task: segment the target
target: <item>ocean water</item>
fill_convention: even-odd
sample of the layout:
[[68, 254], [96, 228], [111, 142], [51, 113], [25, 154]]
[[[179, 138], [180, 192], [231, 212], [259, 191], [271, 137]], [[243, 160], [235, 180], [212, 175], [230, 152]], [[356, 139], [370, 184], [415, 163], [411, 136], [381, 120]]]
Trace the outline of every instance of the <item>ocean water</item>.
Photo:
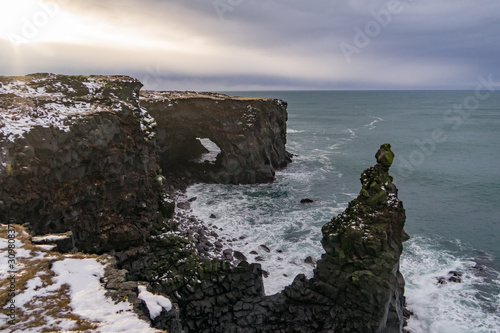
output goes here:
[[[413, 332], [425, 333], [462, 332], [500, 332], [500, 92], [483, 91], [478, 99], [473, 91], [277, 91], [273, 92], [229, 92], [238, 96], [280, 98], [288, 102], [287, 150], [296, 155], [290, 165], [278, 173], [273, 184], [243, 186], [198, 184], [189, 188], [186, 195], [199, 198], [192, 204], [193, 214], [220, 228], [220, 236], [225, 238], [225, 247], [237, 249], [244, 253], [250, 262], [259, 262], [270, 275], [265, 280], [266, 294], [275, 294], [292, 281], [296, 274], [312, 275], [313, 266], [303, 261], [308, 257], [318, 260], [323, 252], [320, 242], [322, 225], [344, 210], [349, 202], [360, 192], [360, 172], [375, 164], [374, 155], [382, 143], [391, 143], [396, 159], [390, 171], [407, 212], [406, 231], [412, 238], [406, 243], [401, 262], [401, 269], [406, 280], [406, 293], [409, 309], [414, 312], [408, 328]], [[463, 273], [461, 283], [438, 284], [438, 277], [448, 277], [451, 270]], [[314, 199], [313, 204], [300, 204], [302, 198]], [[267, 245], [269, 253], [260, 245]], [[217, 219], [208, 219], [212, 213]]]

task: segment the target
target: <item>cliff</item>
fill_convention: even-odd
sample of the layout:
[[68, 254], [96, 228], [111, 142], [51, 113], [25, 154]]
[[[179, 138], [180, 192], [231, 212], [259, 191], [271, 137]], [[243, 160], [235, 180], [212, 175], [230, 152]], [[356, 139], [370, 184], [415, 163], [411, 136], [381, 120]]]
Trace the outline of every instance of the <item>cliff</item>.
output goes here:
[[[225, 95], [188, 93], [146, 92], [139, 98], [141, 82], [125, 76], [70, 76], [47, 74], [36, 74], [22, 77], [0, 77], [0, 219], [28, 222], [35, 234], [72, 232], [73, 246], [79, 250], [92, 252], [117, 251], [144, 244], [150, 233], [151, 224], [161, 223], [172, 214], [172, 201], [165, 196], [165, 175], [172, 183], [181, 184], [203, 181], [229, 183], [272, 182], [276, 170], [290, 162], [290, 154], [285, 151], [286, 133], [286, 103], [278, 100], [233, 98]], [[197, 138], [209, 138], [219, 145], [221, 152], [214, 163], [195, 162], [207, 151]]]
[[71, 231], [74, 245], [78, 250], [98, 253], [113, 250], [121, 250], [133, 245], [144, 244], [149, 234], [149, 224], [159, 218], [159, 186], [155, 180], [158, 169], [158, 156], [153, 142], [148, 138], [147, 127], [154, 122], [139, 105], [138, 96], [142, 83], [132, 78], [120, 76], [67, 76], [47, 74], [35, 74], [22, 77], [0, 77], [0, 220], [5, 222], [12, 219], [18, 223], [29, 223], [34, 234], [60, 233]]
[[[141, 96], [141, 103], [155, 119], [158, 125], [157, 134], [157, 141], [160, 152], [162, 169], [179, 177], [187, 177], [192, 181], [239, 184], [250, 184], [274, 181], [275, 170], [285, 167], [291, 160], [285, 149], [286, 139], [287, 103], [277, 99], [257, 99], [234, 97], [221, 94], [182, 92], [164, 92], [142, 91]], [[218, 156], [215, 152], [212, 161], [199, 160], [207, 150], [199, 139], [208, 139], [218, 147]]]
[[[399, 260], [406, 235], [403, 231], [405, 212], [388, 172], [394, 156], [389, 145], [383, 145], [377, 153], [377, 164], [362, 174], [362, 190], [345, 211], [323, 227], [323, 254], [310, 280], [301, 274], [280, 294], [265, 297], [261, 265], [242, 261], [235, 267], [221, 255], [207, 259], [199, 245], [205, 231], [202, 222], [195, 233], [186, 226], [190, 221], [174, 219], [173, 186], [198, 181], [230, 183], [272, 182], [275, 170], [290, 162], [290, 156], [286, 151], [286, 103], [280, 100], [235, 98], [219, 94], [180, 92], [140, 92], [141, 83], [134, 79], [122, 76], [67, 76], [48, 74], [36, 74], [23, 77], [0, 77], [0, 221], [5, 222], [29, 223], [33, 234], [66, 233], [70, 240], [59, 249], [98, 253], [112, 252], [122, 275], [113, 288], [120, 295], [120, 284], [126, 285], [125, 295], [138, 292], [124, 280], [146, 282], [153, 292], [167, 296], [174, 304], [174, 309], [155, 318], [151, 325], [172, 332], [266, 332], [401, 332], [403, 325], [404, 281], [399, 270]], [[220, 148], [219, 154], [204, 162], [204, 139], [208, 139]], [[148, 312], [143, 305], [138, 311]]]
[[[164, 276], [154, 280], [153, 286], [157, 292], [165, 294], [180, 305], [182, 325], [188, 332], [374, 332], [394, 333], [402, 332], [405, 323], [404, 310], [404, 279], [399, 270], [399, 261], [404, 241], [409, 238], [404, 231], [405, 213], [402, 202], [397, 198], [397, 190], [388, 172], [394, 156], [389, 145], [385, 143], [377, 153], [377, 164], [363, 172], [361, 176], [362, 188], [358, 197], [350, 203], [346, 210], [324, 225], [322, 242], [325, 252], [315, 268], [313, 278], [308, 279], [303, 275], [298, 275], [292, 284], [281, 293], [265, 297], [262, 282], [262, 271], [259, 264], [249, 264], [243, 261], [235, 268], [220, 260], [201, 263], [191, 254], [187, 263], [177, 264], [167, 252], [160, 259], [140, 260], [126, 266], [137, 274], [134, 278], [151, 280], [152, 276]], [[162, 248], [172, 250], [172, 235], [161, 240], [169, 245]]]

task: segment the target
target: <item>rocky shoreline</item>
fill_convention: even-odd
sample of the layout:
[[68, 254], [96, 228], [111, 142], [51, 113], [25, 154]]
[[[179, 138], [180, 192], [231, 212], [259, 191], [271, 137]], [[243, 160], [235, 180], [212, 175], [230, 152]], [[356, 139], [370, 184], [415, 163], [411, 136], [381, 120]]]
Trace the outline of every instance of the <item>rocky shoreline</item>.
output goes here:
[[[183, 192], [187, 186], [200, 181], [239, 184], [273, 181], [275, 171], [286, 166], [292, 159], [286, 151], [286, 102], [270, 99], [244, 99], [219, 94], [183, 92], [140, 92], [141, 83], [134, 79], [120, 76], [68, 76], [48, 74], [36, 74], [24, 77], [0, 77], [0, 219], [28, 223], [33, 235], [64, 233], [64, 237], [53, 240], [60, 250], [111, 254], [116, 260], [109, 268], [103, 281], [113, 298], [128, 297], [142, 318], [150, 318], [144, 302], [137, 298], [139, 284], [144, 284], [153, 293], [166, 296], [174, 306], [151, 320], [154, 327], [175, 332], [402, 332], [405, 321], [404, 304], [404, 280], [399, 270], [399, 259], [406, 236], [404, 232], [405, 212], [388, 172], [394, 156], [388, 144], [382, 145], [376, 156], [377, 164], [362, 174], [362, 190], [345, 211], [324, 226], [322, 244], [326, 252], [318, 262], [311, 280], [299, 274], [292, 284], [276, 295], [265, 296], [263, 281], [268, 273], [258, 264], [249, 264], [244, 254], [224, 245], [236, 240], [221, 238], [216, 226], [198, 219], [189, 212], [190, 203], [197, 198], [186, 198]], [[207, 152], [202, 139], [211, 140], [220, 150], [212, 161], [194, 161]], [[270, 250], [263, 245], [260, 251]]]

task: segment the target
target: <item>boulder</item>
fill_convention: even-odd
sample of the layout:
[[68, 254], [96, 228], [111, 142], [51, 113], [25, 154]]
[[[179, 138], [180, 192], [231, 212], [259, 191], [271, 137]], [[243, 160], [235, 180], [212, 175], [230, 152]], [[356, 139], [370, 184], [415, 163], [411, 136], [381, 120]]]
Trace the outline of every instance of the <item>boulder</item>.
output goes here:
[[272, 252], [271, 251], [266, 245], [262, 244], [259, 246], [262, 250], [263, 250], [268, 253]]
[[391, 150], [391, 145], [389, 144], [383, 144], [377, 152], [375, 156], [378, 163], [388, 168], [392, 165], [394, 158], [394, 154]]

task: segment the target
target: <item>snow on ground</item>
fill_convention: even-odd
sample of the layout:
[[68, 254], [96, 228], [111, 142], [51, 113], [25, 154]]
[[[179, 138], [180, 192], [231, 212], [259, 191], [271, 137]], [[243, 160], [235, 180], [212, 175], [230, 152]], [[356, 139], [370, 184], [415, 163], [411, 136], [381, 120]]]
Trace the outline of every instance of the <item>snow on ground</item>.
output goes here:
[[[106, 291], [100, 281], [104, 274], [107, 258], [101, 256], [76, 254], [68, 255], [52, 252], [45, 247], [32, 244], [27, 233], [21, 226], [15, 225], [16, 232], [15, 239], [16, 262], [14, 271], [16, 294], [14, 298], [15, 303], [15, 324], [9, 323], [8, 310], [11, 298], [8, 294], [12, 269], [8, 260], [8, 246], [7, 225], [0, 225], [0, 278], [2, 282], [0, 289], [0, 332], [81, 332], [85, 331], [94, 332], [163, 332], [152, 328], [149, 323], [140, 319], [132, 309], [132, 305], [127, 301], [116, 303], [104, 295]], [[140, 295], [148, 301], [148, 306], [166, 308], [171, 305], [169, 300], [143, 290]]]
[[172, 304], [169, 299], [159, 295], [155, 295], [149, 292], [145, 286], [138, 286], [139, 292], [138, 298], [142, 300], [146, 303], [151, 319], [154, 319], [160, 315], [163, 310], [170, 311], [172, 308]]
[[[22, 137], [33, 128], [38, 126], [43, 127], [54, 127], [64, 131], [69, 131], [70, 125], [69, 119], [73, 117], [81, 117], [87, 114], [114, 110], [118, 112], [121, 108], [120, 103], [116, 103], [111, 107], [88, 101], [76, 101], [69, 97], [67, 99], [63, 92], [71, 91], [69, 87], [64, 87], [59, 83], [60, 92], [47, 92], [45, 87], [35, 88], [21, 80], [0, 84], [0, 94], [7, 96], [12, 99], [9, 106], [3, 109], [0, 115], [0, 137], [3, 136], [8, 140], [14, 142], [17, 138]], [[103, 89], [106, 82], [96, 78], [88, 77], [89, 82], [83, 82], [88, 87], [90, 95], [99, 89]], [[35, 78], [31, 82], [38, 82]]]
[[35, 243], [41, 243], [54, 242], [56, 241], [65, 239], [69, 237], [69, 235], [67, 234], [62, 234], [64, 235], [59, 234], [55, 235], [50, 234], [48, 235], [32, 237], [32, 242]]

